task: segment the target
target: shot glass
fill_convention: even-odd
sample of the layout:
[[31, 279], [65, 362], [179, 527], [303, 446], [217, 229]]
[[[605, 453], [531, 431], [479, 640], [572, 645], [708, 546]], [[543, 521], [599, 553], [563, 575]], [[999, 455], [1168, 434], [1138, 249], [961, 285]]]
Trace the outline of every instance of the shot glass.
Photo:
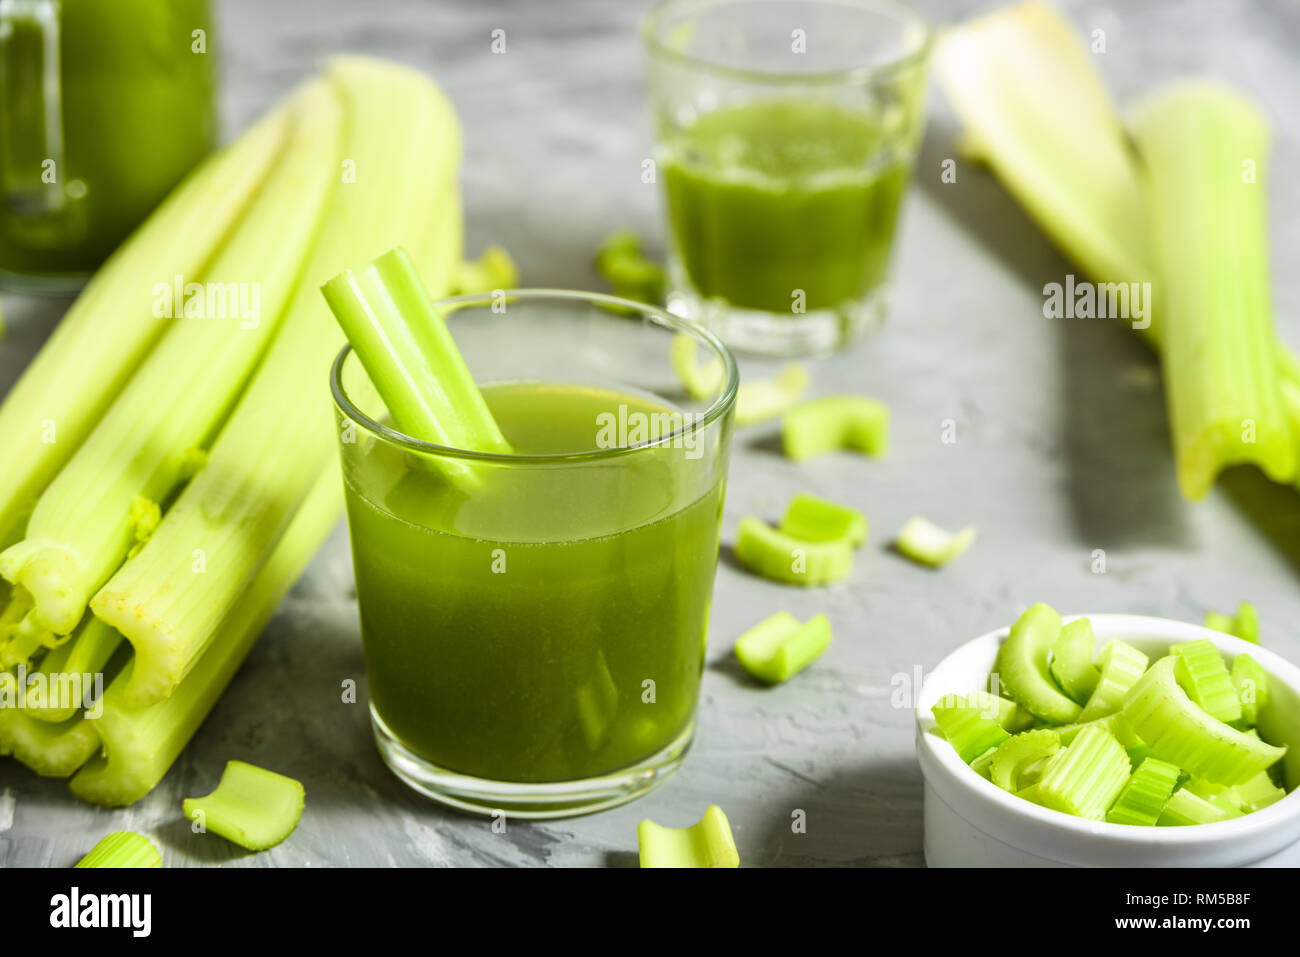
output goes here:
[[[394, 431], [358, 359], [345, 347], [331, 373], [375, 740], [385, 762], [408, 786], [464, 810], [536, 818], [569, 816], [616, 805], [646, 792], [679, 766], [692, 742], [714, 576], [738, 374], [731, 354], [711, 333], [656, 308], [596, 294], [522, 289], [448, 300], [437, 304], [513, 451], [490, 454], [433, 445]], [[671, 359], [675, 337], [689, 337], [698, 358], [715, 372], [713, 393], [703, 401], [685, 396]]]
[[923, 16], [892, 0], [663, 0], [643, 21], [641, 31], [648, 64], [648, 91], [655, 128], [655, 172], [662, 186], [670, 244], [670, 311], [706, 325], [736, 349], [778, 356], [832, 353], [885, 318], [891, 254], [900, 206], [923, 128], [926, 67], [932, 32]]

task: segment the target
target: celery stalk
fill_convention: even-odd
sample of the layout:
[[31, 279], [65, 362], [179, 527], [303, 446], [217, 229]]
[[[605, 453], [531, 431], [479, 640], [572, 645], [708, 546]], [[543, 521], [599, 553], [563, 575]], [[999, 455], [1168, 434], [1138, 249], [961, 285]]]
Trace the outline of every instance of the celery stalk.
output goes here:
[[1092, 820], [1102, 820], [1130, 779], [1130, 762], [1127, 752], [1107, 730], [1091, 725], [1081, 730], [1070, 744], [1050, 758], [1035, 788], [1035, 800], [1044, 806]]
[[994, 668], [1002, 690], [1021, 707], [1050, 723], [1065, 724], [1078, 719], [1081, 708], [1057, 687], [1049, 672], [1048, 655], [1062, 628], [1061, 616], [1045, 603], [1039, 603], [1026, 610], [1012, 626], [1008, 638], [999, 649]]
[[710, 806], [699, 822], [687, 828], [668, 828], [646, 819], [639, 824], [637, 833], [641, 868], [667, 867], [672, 868], [735, 868], [739, 866], [739, 856], [728, 820], [720, 807]]
[[193, 668], [262, 564], [326, 461], [336, 452], [331, 410], [319, 391], [327, 371], [343, 340], [319, 295], [318, 286], [353, 263], [403, 240], [417, 248], [427, 238], [437, 253], [418, 251], [439, 267], [427, 284], [436, 293], [445, 290], [460, 253], [460, 223], [454, 181], [460, 142], [454, 110], [431, 82], [405, 68], [357, 57], [333, 61], [328, 74], [342, 91], [347, 112], [344, 155], [354, 162], [356, 181], [339, 188], [314, 256], [276, 339], [209, 454], [207, 464], [179, 496], [144, 549], [122, 566], [90, 603], [96, 615], [122, 632], [136, 650], [128, 701], [138, 707], [163, 699]]
[[183, 801], [184, 813], [190, 820], [249, 850], [266, 850], [283, 842], [295, 829], [304, 809], [305, 791], [301, 783], [292, 778], [240, 761], [228, 761], [216, 790], [201, 798], [190, 798]]
[[162, 864], [162, 857], [153, 842], [145, 836], [130, 832], [116, 832], [106, 836], [74, 866], [78, 868], [160, 868]]
[[1100, 672], [1093, 662], [1096, 647], [1096, 639], [1089, 620], [1084, 617], [1065, 624], [1052, 647], [1049, 670], [1051, 675], [1062, 689], [1077, 703], [1086, 704], [1096, 688], [1101, 676]]
[[160, 781], [220, 697], [285, 594], [300, 575], [337, 520], [341, 510], [341, 482], [335, 466], [320, 473], [306, 499], [259, 574], [222, 625], [220, 637], [167, 699], [143, 708], [132, 708], [126, 700], [132, 665], [128, 665], [111, 683], [103, 698], [103, 715], [92, 723], [102, 739], [103, 755], [92, 760], [69, 783], [74, 794], [91, 803], [108, 806], [123, 806], [139, 800]]
[[37, 720], [25, 709], [4, 709], [0, 714], [0, 735], [8, 751], [19, 761], [40, 776], [67, 778], [73, 774], [95, 755], [102, 744], [94, 722], [79, 714], [60, 723]]
[[852, 570], [853, 552], [847, 541], [811, 542], [800, 540], [777, 530], [754, 517], [746, 517], [740, 521], [734, 552], [739, 562], [759, 575], [778, 582], [812, 587], [832, 584], [846, 578]]
[[1230, 678], [1239, 700], [1242, 720], [1246, 726], [1253, 727], [1257, 720], [1260, 708], [1267, 704], [1269, 692], [1267, 675], [1251, 656], [1241, 653], [1234, 659], [1230, 672]]
[[1174, 765], [1149, 756], [1137, 768], [1106, 815], [1106, 822], [1131, 825], [1152, 826], [1156, 824], [1175, 789], [1180, 775], [1180, 769]]
[[1039, 761], [1050, 758], [1057, 753], [1061, 746], [1060, 736], [1053, 729], [1041, 728], [1016, 734], [999, 745], [992, 757], [990, 767], [990, 778], [997, 786], [1014, 793], [1026, 784], [1021, 779], [1027, 768]]
[[807, 541], [845, 541], [856, 549], [865, 543], [868, 531], [866, 518], [860, 511], [827, 499], [805, 493], [797, 493], [791, 499], [778, 527], [780, 531], [793, 537]]
[[[220, 315], [189, 315], [188, 299], [170, 327], [94, 431], [38, 501], [23, 540], [0, 553], [0, 574], [32, 594], [37, 624], [58, 635], [68, 635], [82, 617], [89, 599], [119, 566], [137, 540], [131, 521], [140, 496], [157, 502], [169, 496], [182, 478], [187, 450], [209, 444], [274, 333], [314, 239], [325, 201], [337, 177], [343, 115], [341, 105], [327, 82], [315, 80], [295, 98], [294, 125], [287, 151], [270, 171], [266, 183], [207, 273], [213, 283], [229, 283], [235, 294], [219, 303]], [[247, 304], [248, 314], [224, 315]]]
[[1146, 671], [1149, 660], [1147, 655], [1128, 643], [1118, 639], [1111, 639], [1105, 646], [1099, 659], [1100, 667], [1100, 677], [1093, 692], [1076, 720], [1085, 723], [1120, 711], [1130, 690]]
[[1213, 717], [1223, 722], [1234, 722], [1242, 717], [1241, 703], [1221, 653], [1213, 643], [1206, 639], [1175, 645], [1169, 650], [1177, 659], [1175, 673], [1179, 684], [1192, 700]]
[[822, 655], [832, 641], [832, 628], [825, 614], [817, 615], [802, 624], [786, 612], [780, 612], [742, 634], [735, 643], [734, 653], [747, 672], [766, 684], [775, 685], [790, 679]]
[[1226, 819], [1228, 815], [1226, 811], [1194, 793], [1186, 788], [1179, 788], [1170, 796], [1157, 822], [1161, 826], [1183, 826], [1213, 823]]
[[[1165, 315], [1162, 355], [1179, 485], [1186, 499], [1202, 499], [1221, 470], [1232, 464], [1253, 463], [1279, 483], [1295, 480], [1297, 468], [1295, 441], [1279, 393], [1269, 286], [1265, 217], [1264, 166], [1270, 138], [1267, 122], [1249, 103], [1227, 90], [1204, 84], [1182, 84], [1151, 99], [1134, 119], [1134, 133], [1144, 161], [1146, 190], [1157, 270], [1168, 279], [1161, 285]], [[1244, 162], [1253, 164], [1255, 175], [1247, 180], [1242, 171]]]
[[984, 715], [979, 707], [960, 703], [949, 703], [941, 700], [932, 707], [936, 725], [946, 739], [965, 763], [969, 764], [990, 749], [999, 747], [1012, 736], [997, 721]]
[[839, 449], [853, 450], [872, 457], [884, 456], [888, 450], [890, 419], [888, 407], [881, 401], [863, 396], [825, 396], [799, 403], [787, 411], [782, 421], [782, 442], [784, 454], [795, 461], [802, 461]]
[[[119, 632], [92, 616], [88, 616], [68, 644], [62, 647], [67, 649], [61, 661], [61, 671], [69, 676], [102, 673], [123, 640]], [[62, 708], [32, 709], [29, 703], [29, 710], [32, 717], [44, 721], [67, 721], [74, 713], [72, 709]], [[43, 667], [49, 661], [42, 661]]]
[[0, 406], [0, 432], [5, 442], [5, 467], [0, 470], [0, 544], [10, 543], [43, 491], [78, 448], [147, 355], [156, 339], [172, 323], [152, 309], [154, 283], [182, 276], [186, 282], [203, 280], [208, 264], [239, 220], [282, 150], [290, 121], [289, 111], [281, 109], [267, 117], [237, 141], [203, 163], [115, 253], [95, 275]]

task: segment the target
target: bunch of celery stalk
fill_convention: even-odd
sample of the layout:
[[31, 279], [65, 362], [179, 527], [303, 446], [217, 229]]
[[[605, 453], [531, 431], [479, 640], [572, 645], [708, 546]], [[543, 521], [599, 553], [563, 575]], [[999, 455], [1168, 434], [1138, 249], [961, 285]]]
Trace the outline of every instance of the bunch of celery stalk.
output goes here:
[[[427, 78], [402, 67], [366, 59], [340, 57], [238, 140], [199, 167], [101, 269], [0, 407], [0, 576], [0, 753], [10, 753], [41, 775], [71, 777], [71, 791], [91, 803], [124, 806], [154, 788], [219, 698], [273, 611], [341, 515], [341, 489], [326, 376], [343, 339], [318, 289], [328, 278], [401, 242], [411, 251], [430, 290], [445, 295], [459, 262], [463, 229], [456, 180], [460, 149], [458, 121], [450, 104]], [[202, 308], [203, 296], [234, 291], [256, 288], [257, 315], [215, 316]], [[74, 675], [104, 674], [103, 700], [85, 711], [70, 699]], [[158, 307], [172, 283], [185, 294], [174, 310]]]
[[1126, 128], [1115, 112], [1086, 49], [1066, 22], [1043, 2], [1025, 2], [949, 30], [938, 42], [935, 58], [939, 81], [965, 128], [963, 146], [971, 158], [988, 166], [1060, 249], [1096, 284], [1096, 297], [1115, 301], [1124, 284], [1150, 283], [1156, 312], [1134, 325], [1162, 357], [1179, 487], [1189, 500], [1203, 497], [1226, 466], [1252, 463], [1277, 482], [1295, 483], [1300, 465], [1300, 361], [1275, 336], [1269, 295], [1265, 171], [1270, 135], [1266, 119], [1240, 95], [1209, 81], [1180, 81], [1146, 98]]

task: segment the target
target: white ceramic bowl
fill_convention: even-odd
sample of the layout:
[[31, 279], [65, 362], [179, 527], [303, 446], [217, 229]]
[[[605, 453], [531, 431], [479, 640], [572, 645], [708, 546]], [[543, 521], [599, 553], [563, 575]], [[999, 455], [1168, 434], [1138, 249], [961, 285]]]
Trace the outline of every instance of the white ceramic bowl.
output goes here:
[[[933, 732], [932, 706], [942, 695], [983, 689], [1009, 627], [970, 640], [944, 659], [927, 677], [920, 692], [917, 711], [917, 752], [924, 779], [924, 851], [929, 866], [1038, 866], [1167, 867], [1300, 866], [1300, 791], [1294, 791], [1273, 805], [1242, 817], [1214, 824], [1178, 827], [1140, 827], [1089, 821], [1047, 809], [1010, 794], [969, 769], [946, 741]], [[1122, 638], [1154, 658], [1164, 655], [1171, 644], [1205, 638], [1214, 642], [1230, 662], [1238, 653], [1249, 653], [1270, 676], [1269, 701], [1258, 717], [1258, 727], [1269, 741], [1291, 745], [1283, 760], [1289, 788], [1300, 784], [1300, 669], [1268, 650], [1221, 633], [1190, 624], [1151, 617], [1120, 615], [1087, 615], [1100, 645], [1110, 638]]]

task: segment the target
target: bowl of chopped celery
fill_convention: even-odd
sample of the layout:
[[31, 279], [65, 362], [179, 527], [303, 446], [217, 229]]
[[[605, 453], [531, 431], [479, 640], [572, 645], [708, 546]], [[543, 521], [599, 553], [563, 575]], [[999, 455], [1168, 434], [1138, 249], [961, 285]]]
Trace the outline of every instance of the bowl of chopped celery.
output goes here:
[[1300, 681], [1300, 669], [1266, 649], [1226, 634], [1183, 622], [1127, 614], [1063, 617], [1041, 603], [1030, 608], [1012, 625], [976, 638], [951, 653], [925, 679], [917, 701], [917, 754], [924, 778], [924, 849], [929, 866], [1300, 866]]

